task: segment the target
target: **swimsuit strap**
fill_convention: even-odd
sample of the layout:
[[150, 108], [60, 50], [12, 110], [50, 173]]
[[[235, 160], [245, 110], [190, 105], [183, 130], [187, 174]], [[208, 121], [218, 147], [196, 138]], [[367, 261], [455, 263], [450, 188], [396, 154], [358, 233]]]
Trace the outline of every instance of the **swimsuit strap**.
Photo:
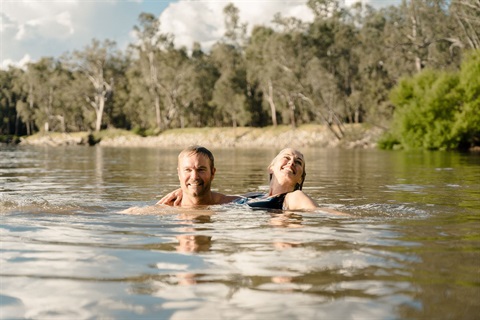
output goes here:
[[283, 204], [287, 193], [283, 193], [278, 195], [266, 198], [257, 198], [249, 199], [246, 203], [251, 207], [256, 208], [277, 209], [283, 210]]

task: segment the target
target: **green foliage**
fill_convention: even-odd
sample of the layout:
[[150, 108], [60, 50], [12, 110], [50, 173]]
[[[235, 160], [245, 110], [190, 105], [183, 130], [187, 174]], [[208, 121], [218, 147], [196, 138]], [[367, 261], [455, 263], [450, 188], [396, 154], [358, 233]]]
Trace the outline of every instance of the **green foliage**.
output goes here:
[[384, 148], [391, 148], [397, 143], [402, 147], [408, 149], [422, 149], [441, 150], [458, 149], [472, 147], [480, 143], [480, 51], [477, 50], [468, 55], [459, 72], [436, 71], [427, 69], [413, 77], [405, 78], [392, 90], [390, 98], [392, 102], [396, 107], [393, 120], [391, 132], [382, 139], [379, 145]]
[[458, 138], [459, 147], [463, 148], [480, 145], [480, 49], [469, 53], [468, 53], [463, 63], [459, 74], [460, 82], [460, 88], [463, 100], [462, 108], [459, 111], [455, 116], [455, 122], [453, 126], [453, 134]]

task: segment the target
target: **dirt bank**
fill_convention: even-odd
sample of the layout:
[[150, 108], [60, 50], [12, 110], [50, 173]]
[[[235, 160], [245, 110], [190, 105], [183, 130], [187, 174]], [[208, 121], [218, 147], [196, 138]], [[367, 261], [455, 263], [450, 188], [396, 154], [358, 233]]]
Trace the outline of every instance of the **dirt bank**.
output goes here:
[[38, 134], [21, 139], [21, 145], [46, 145], [55, 146], [100, 144], [100, 146], [123, 147], [182, 147], [195, 144], [211, 147], [270, 147], [281, 148], [289, 146], [294, 148], [309, 147], [332, 148], [338, 147], [345, 148], [372, 148], [376, 146], [376, 142], [383, 131], [377, 128], [370, 128], [364, 125], [346, 125], [344, 129], [344, 137], [340, 140], [324, 125], [305, 125], [295, 129], [285, 126], [258, 128], [241, 127], [233, 128], [196, 128], [167, 130], [156, 136], [141, 137], [130, 132], [121, 130], [107, 130], [98, 134], [90, 134], [86, 132], [67, 134], [54, 133]]

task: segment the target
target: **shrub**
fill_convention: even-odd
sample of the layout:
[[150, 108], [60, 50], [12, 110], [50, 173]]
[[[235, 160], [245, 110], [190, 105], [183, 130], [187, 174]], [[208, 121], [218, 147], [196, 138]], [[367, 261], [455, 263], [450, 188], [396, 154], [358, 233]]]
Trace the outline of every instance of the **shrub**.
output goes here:
[[395, 105], [395, 109], [390, 132], [380, 140], [379, 147], [388, 149], [392, 148], [397, 144], [406, 149], [429, 149], [434, 150], [457, 149], [479, 145], [480, 119], [480, 51], [475, 51], [467, 56], [459, 72], [453, 73], [441, 71], [425, 70], [413, 77], [402, 79], [398, 85], [393, 89], [390, 95], [391, 102]]

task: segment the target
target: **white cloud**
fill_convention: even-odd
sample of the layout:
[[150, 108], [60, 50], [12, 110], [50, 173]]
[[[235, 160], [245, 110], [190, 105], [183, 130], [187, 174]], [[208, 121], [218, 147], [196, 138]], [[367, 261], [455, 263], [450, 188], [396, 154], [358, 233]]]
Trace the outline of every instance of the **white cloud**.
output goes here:
[[102, 40], [107, 38], [117, 42], [119, 48], [124, 49], [130, 40], [129, 33], [137, 22], [139, 14], [144, 11], [158, 15], [168, 5], [168, 1], [132, 0], [93, 0], [89, 1], [75, 0], [54, 0], [42, 1], [20, 0], [0, 0], [0, 17], [1, 21], [0, 30], [0, 65], [4, 67], [9, 64], [18, 65], [28, 54], [34, 62], [44, 56], [57, 57], [68, 51], [81, 50], [95, 38]]
[[[202, 45], [203, 50], [209, 50], [211, 46], [225, 34], [223, 8], [231, 2], [239, 9], [241, 23], [248, 23], [248, 33], [256, 25], [269, 25], [276, 13], [280, 13], [283, 17], [294, 17], [306, 21], [311, 21], [313, 18], [313, 14], [306, 4], [308, 0], [286, 1], [275, 1], [267, 0], [251, 1], [239, 0], [195, 1], [183, 0], [170, 4], [160, 16], [161, 24], [161, 29], [163, 33], [172, 33], [175, 37], [175, 43], [178, 47], [183, 46], [190, 47], [196, 41]], [[401, 0], [345, 0], [345, 5], [351, 5], [356, 2], [361, 1], [364, 3], [369, 3], [376, 7], [381, 7], [393, 4], [399, 4]]]
[[14, 61], [10, 59], [6, 59], [2, 61], [1, 60], [0, 69], [8, 69], [9, 66], [20, 68], [21, 68], [25, 67], [27, 63], [32, 62], [32, 60], [29, 54], [24, 55], [19, 61]]
[[[203, 49], [207, 50], [222, 37], [225, 31], [223, 9], [231, 1], [240, 11], [241, 22], [248, 22], [249, 32], [254, 25], [270, 23], [275, 13], [281, 13], [284, 17], [293, 16], [309, 22], [313, 15], [306, 5], [307, 0], [286, 1], [274, 0], [259, 0], [255, 1], [237, 0], [204, 0], [200, 1], [186, 0], [60, 0], [37, 1], [27, 0], [0, 0], [0, 66], [4, 67], [9, 64], [19, 65], [20, 61], [36, 61], [44, 56], [57, 57], [68, 51], [81, 50], [95, 38], [102, 40], [107, 38], [117, 42], [118, 48], [123, 50], [132, 40], [132, 30], [141, 12], [147, 12], [161, 17], [162, 31], [174, 34], [176, 45], [190, 47], [196, 41], [201, 43]], [[375, 6], [384, 6], [388, 4], [398, 4], [401, 0], [367, 0]], [[354, 0], [345, 0], [350, 3]]]
[[367, 4], [367, 3], [376, 8], [387, 7], [385, 6], [394, 5], [399, 5], [401, 2], [401, 0], [346, 0], [345, 3], [348, 7], [349, 6], [357, 2], [361, 2], [365, 4]]
[[180, 1], [175, 3], [171, 3], [160, 16], [161, 26], [162, 33], [172, 33], [175, 37], [175, 45], [190, 47], [196, 41], [201, 43], [203, 49], [207, 50], [225, 34], [223, 9], [227, 5], [232, 2], [239, 10], [241, 23], [248, 23], [248, 32], [256, 25], [266, 25], [270, 24], [275, 14], [279, 13], [283, 16], [287, 17], [292, 16], [306, 21], [310, 21], [314, 17], [306, 5], [306, 0], [292, 2], [276, 1], [254, 1], [228, 0], [224, 1]]

